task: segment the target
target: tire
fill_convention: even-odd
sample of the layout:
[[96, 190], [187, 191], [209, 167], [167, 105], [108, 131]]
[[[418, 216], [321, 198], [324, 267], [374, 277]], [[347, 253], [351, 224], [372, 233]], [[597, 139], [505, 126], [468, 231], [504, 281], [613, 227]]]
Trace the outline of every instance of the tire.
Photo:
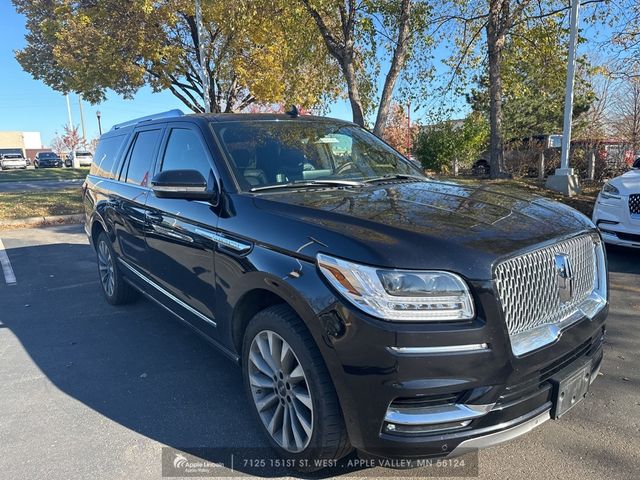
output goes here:
[[138, 292], [128, 283], [124, 279], [122, 274], [117, 265], [116, 256], [109, 239], [103, 231], [98, 237], [96, 243], [96, 250], [98, 266], [98, 271], [101, 288], [107, 302], [113, 305], [118, 305], [130, 303], [138, 297]]
[[[292, 460], [297, 470], [308, 472], [323, 469], [322, 461], [340, 459], [352, 451], [336, 393], [320, 352], [305, 325], [289, 306], [281, 304], [267, 308], [256, 314], [250, 322], [245, 332], [242, 351], [242, 364], [244, 385], [255, 418], [274, 449], [285, 459]], [[291, 352], [281, 357], [285, 343]], [[259, 412], [258, 403], [271, 405]], [[270, 420], [274, 420], [273, 433], [268, 428]], [[277, 366], [273, 364], [278, 356], [282, 359]], [[266, 376], [268, 371], [275, 372], [275, 376]], [[295, 417], [287, 417], [287, 412], [295, 413]], [[286, 424], [288, 440], [284, 440]], [[275, 358], [270, 356], [271, 351], [276, 352]], [[266, 356], [262, 356], [261, 351], [267, 351]]]

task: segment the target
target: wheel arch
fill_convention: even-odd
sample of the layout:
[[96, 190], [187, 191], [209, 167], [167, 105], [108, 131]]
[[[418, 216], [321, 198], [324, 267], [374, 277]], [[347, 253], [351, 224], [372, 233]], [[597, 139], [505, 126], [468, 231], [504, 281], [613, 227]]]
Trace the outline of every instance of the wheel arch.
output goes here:
[[234, 348], [241, 356], [244, 333], [251, 319], [259, 312], [274, 305], [283, 304], [289, 306], [299, 317], [300, 314], [293, 305], [289, 302], [279, 293], [267, 288], [259, 287], [261, 288], [253, 288], [245, 292], [237, 301], [232, 312], [231, 319], [231, 333]]
[[105, 232], [111, 241], [115, 240], [114, 239], [113, 234], [108, 227], [106, 223], [102, 217], [99, 212], [96, 211], [92, 216], [90, 224], [91, 225], [90, 232], [90, 237], [92, 245], [95, 247], [96, 243], [98, 237], [101, 232]]

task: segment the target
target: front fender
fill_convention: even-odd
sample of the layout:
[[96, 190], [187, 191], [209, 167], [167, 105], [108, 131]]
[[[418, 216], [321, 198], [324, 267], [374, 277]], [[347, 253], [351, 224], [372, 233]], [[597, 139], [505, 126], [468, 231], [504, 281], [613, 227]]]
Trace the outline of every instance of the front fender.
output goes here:
[[[320, 352], [336, 389], [343, 412], [357, 408], [344, 380], [343, 366], [333, 344], [334, 326], [330, 312], [334, 309], [337, 299], [321, 277], [314, 262], [303, 257], [297, 257], [261, 246], [255, 246], [248, 254], [242, 256], [220, 251], [216, 254], [217, 299], [216, 306], [218, 324], [223, 342], [235, 351], [232, 322], [235, 308], [245, 296], [258, 289], [270, 292], [278, 296], [292, 308], [306, 325]], [[347, 423], [347, 427], [352, 434], [353, 426]]]

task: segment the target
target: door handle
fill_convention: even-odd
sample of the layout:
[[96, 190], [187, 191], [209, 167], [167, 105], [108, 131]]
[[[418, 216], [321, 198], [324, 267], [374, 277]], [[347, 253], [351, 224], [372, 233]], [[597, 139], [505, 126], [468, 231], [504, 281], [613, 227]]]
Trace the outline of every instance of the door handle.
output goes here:
[[160, 223], [163, 221], [163, 217], [160, 213], [145, 212], [145, 220], [149, 222], [156, 223]]

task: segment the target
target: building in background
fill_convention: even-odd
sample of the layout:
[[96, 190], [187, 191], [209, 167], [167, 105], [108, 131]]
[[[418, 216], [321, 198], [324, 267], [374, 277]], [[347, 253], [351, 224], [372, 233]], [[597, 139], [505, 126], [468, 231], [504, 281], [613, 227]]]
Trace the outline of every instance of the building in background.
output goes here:
[[26, 158], [33, 158], [37, 152], [44, 150], [41, 139], [40, 132], [3, 131], [0, 131], [0, 154], [9, 153], [20, 153]]

